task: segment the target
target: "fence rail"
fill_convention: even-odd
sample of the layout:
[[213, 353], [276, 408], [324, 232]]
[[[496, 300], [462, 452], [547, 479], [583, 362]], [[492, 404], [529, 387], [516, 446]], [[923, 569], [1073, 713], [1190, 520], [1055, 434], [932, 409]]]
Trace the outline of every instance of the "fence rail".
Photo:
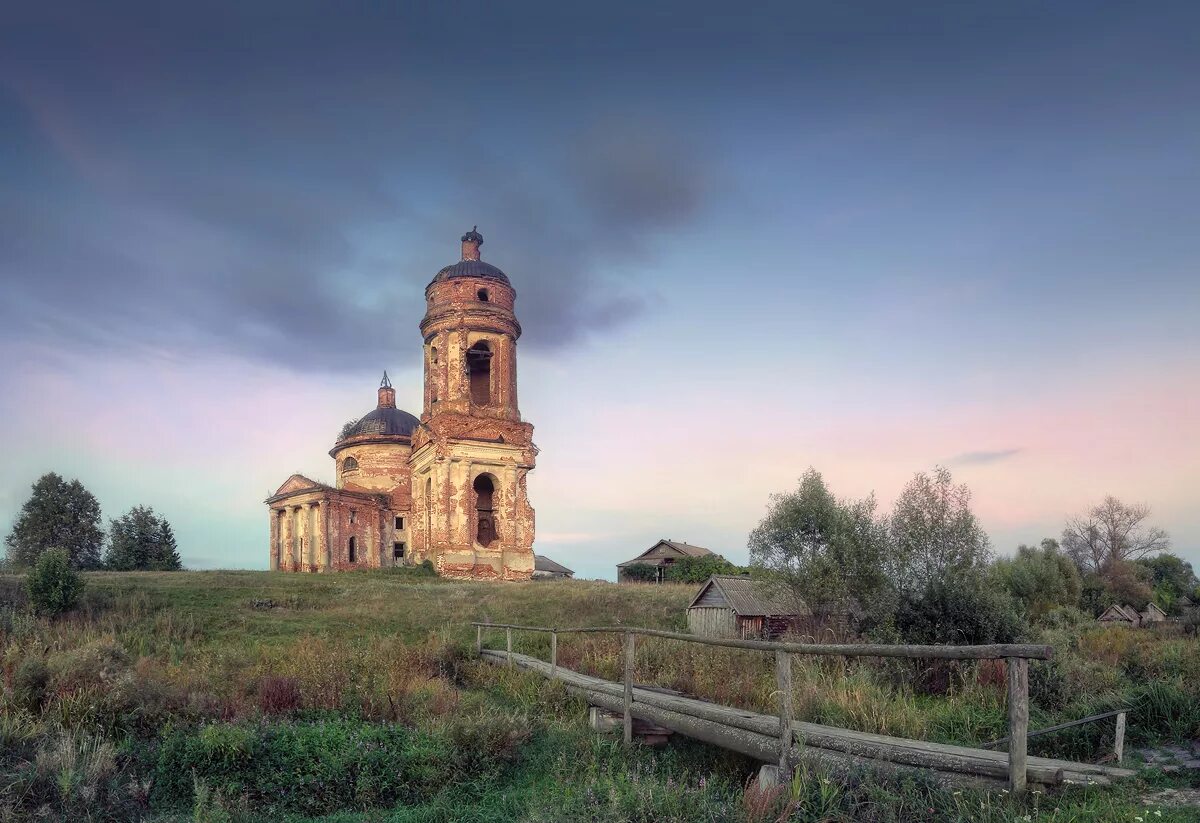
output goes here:
[[1028, 660], [1052, 660], [1053, 647], [1033, 644], [943, 645], [826, 644], [811, 644], [714, 638], [629, 626], [589, 627], [545, 627], [473, 621], [477, 631], [475, 651], [482, 652], [483, 630], [504, 629], [506, 634], [506, 652], [509, 665], [513, 663], [512, 634], [515, 630], [551, 634], [551, 671], [557, 671], [557, 634], [586, 633], [619, 634], [623, 636], [624, 677], [624, 737], [626, 744], [632, 741], [633, 674], [636, 636], [654, 637], [713, 646], [775, 653], [777, 690], [779, 698], [780, 767], [788, 767], [792, 732], [792, 701], [791, 654], [806, 655], [970, 660], [1005, 659], [1008, 673], [1008, 784], [1013, 793], [1025, 791], [1028, 772], [1027, 741], [1029, 734]]

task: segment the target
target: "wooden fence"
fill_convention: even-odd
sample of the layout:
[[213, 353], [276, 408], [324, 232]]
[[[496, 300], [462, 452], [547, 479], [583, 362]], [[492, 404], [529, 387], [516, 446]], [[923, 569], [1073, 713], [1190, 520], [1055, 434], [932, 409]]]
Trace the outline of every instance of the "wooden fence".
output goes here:
[[964, 646], [860, 644], [809, 644], [702, 637], [687, 634], [635, 627], [586, 627], [568, 628], [527, 626], [474, 621], [477, 630], [476, 651], [482, 653], [483, 629], [505, 629], [506, 651], [510, 666], [513, 660], [512, 637], [515, 630], [550, 634], [550, 677], [557, 672], [557, 638], [560, 633], [599, 633], [623, 635], [624, 673], [624, 738], [626, 743], [632, 742], [633, 675], [636, 637], [655, 637], [720, 647], [774, 652], [776, 660], [776, 679], [779, 698], [778, 722], [780, 766], [787, 769], [793, 734], [791, 655], [805, 655], [965, 660], [1004, 659], [1007, 665], [1008, 721], [1008, 786], [1016, 794], [1026, 789], [1028, 770], [1027, 743], [1029, 732], [1028, 660], [1051, 660], [1054, 651], [1051, 646], [1026, 644], [999, 644]]

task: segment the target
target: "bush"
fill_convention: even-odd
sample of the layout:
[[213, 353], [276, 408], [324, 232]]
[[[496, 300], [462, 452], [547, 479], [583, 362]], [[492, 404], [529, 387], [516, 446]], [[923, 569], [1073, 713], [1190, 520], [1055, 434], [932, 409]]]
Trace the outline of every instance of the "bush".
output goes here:
[[740, 574], [745, 570], [733, 564], [722, 557], [714, 555], [697, 557], [686, 557], [678, 559], [665, 570], [664, 579], [669, 582], [698, 584], [706, 581], [713, 575], [733, 575]]
[[38, 613], [53, 616], [62, 614], [75, 606], [85, 586], [82, 576], [72, 568], [68, 553], [62, 549], [51, 549], [42, 553], [33, 569], [27, 576], [26, 585], [29, 599], [33, 607]]
[[643, 563], [639, 563], [623, 568], [620, 573], [620, 579], [624, 581], [633, 582], [656, 582], [658, 578], [658, 568], [652, 565]]
[[13, 677], [13, 694], [14, 702], [20, 707], [35, 715], [39, 713], [46, 696], [46, 692], [50, 677], [48, 667], [42, 659], [30, 657], [22, 660]]

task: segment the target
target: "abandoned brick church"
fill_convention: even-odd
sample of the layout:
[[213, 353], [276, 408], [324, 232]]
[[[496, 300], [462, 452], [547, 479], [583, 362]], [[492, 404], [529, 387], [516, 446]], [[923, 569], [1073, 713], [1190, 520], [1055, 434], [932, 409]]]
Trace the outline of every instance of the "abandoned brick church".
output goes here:
[[395, 393], [385, 373], [376, 408], [343, 429], [329, 455], [335, 460], [336, 486], [293, 474], [266, 502], [270, 512], [270, 568], [314, 572], [413, 564], [429, 559], [444, 576], [486, 579], [529, 579], [533, 571], [534, 512], [527, 499], [526, 474], [534, 468], [537, 450], [532, 441], [533, 426], [521, 420], [517, 399], [516, 344], [522, 330], [514, 314], [515, 291], [504, 272], [480, 259], [481, 235], [474, 229], [462, 237], [462, 260], [439, 271], [426, 288], [426, 313], [419, 326], [424, 342], [424, 401], [420, 419], [396, 407]]

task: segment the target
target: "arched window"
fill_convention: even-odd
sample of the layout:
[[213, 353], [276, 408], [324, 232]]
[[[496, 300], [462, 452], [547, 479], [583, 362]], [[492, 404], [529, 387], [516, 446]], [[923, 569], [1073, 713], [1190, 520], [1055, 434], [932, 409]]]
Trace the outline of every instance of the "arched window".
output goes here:
[[348, 558], [350, 563], [354, 563], [357, 562], [356, 540], [356, 536], [350, 536], [348, 543]]
[[494, 485], [491, 477], [486, 474], [481, 474], [474, 480], [473, 487], [476, 497], [477, 522], [476, 539], [479, 544], [486, 547], [498, 540], [498, 534], [493, 509]]
[[477, 297], [479, 301], [484, 302], [489, 302], [489, 294], [487, 288], [480, 288], [477, 293]]
[[485, 406], [490, 404], [490, 386], [492, 353], [487, 341], [479, 341], [470, 347], [467, 352], [467, 369], [469, 376], [470, 394], [472, 403], [479, 406]]
[[357, 460], [351, 456], [344, 459], [342, 466], [343, 472], [353, 471], [358, 469], [359, 467]]

